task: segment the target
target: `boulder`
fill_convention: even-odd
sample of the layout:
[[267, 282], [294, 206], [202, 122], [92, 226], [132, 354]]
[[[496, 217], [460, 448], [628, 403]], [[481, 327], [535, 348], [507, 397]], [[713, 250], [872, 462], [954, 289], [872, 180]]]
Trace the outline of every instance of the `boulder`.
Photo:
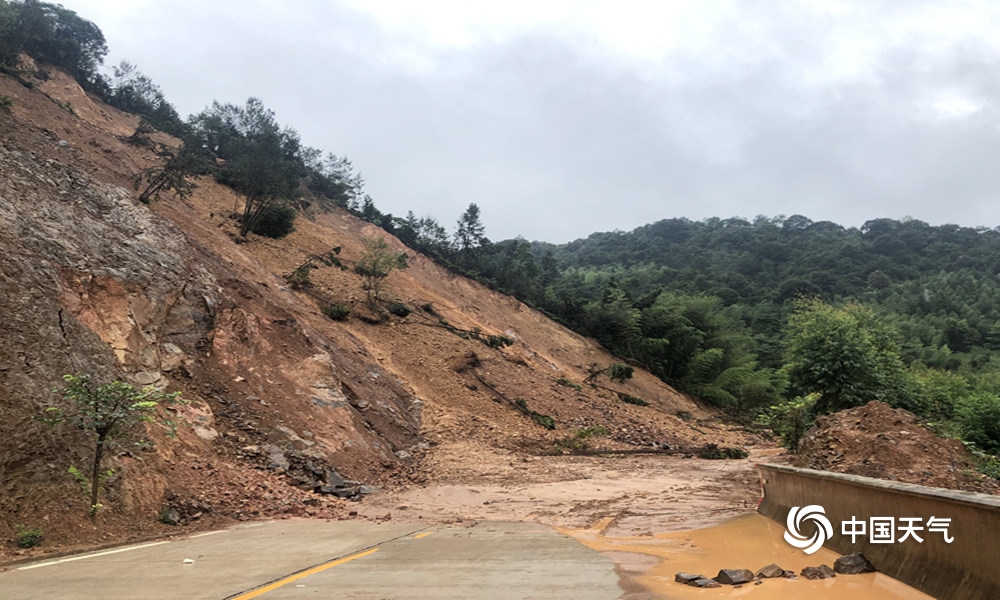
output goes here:
[[719, 583], [713, 579], [707, 578], [699, 574], [693, 574], [682, 572], [678, 572], [675, 576], [675, 581], [677, 582], [696, 587], [707, 588], [721, 587]]
[[785, 570], [773, 563], [758, 570], [755, 576], [759, 579], [764, 578], [780, 578], [785, 576]]
[[835, 577], [836, 573], [827, 565], [824, 564], [817, 567], [806, 567], [801, 571], [800, 576], [806, 579], [814, 580]]
[[721, 569], [715, 579], [720, 583], [730, 585], [734, 585], [746, 583], [753, 581], [754, 577], [754, 573], [747, 569]]
[[843, 556], [835, 560], [834, 569], [836, 573], [845, 574], [857, 574], [869, 572], [874, 572], [876, 569], [861, 552]]

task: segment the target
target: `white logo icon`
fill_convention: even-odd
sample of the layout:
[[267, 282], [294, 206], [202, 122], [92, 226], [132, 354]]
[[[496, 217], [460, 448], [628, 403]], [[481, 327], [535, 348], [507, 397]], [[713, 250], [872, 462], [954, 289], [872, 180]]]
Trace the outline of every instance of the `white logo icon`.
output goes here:
[[[825, 509], [817, 504], [803, 507], [792, 507], [788, 514], [786, 524], [788, 529], [784, 534], [784, 539], [795, 548], [804, 549], [806, 554], [811, 554], [817, 551], [833, 533], [832, 525], [825, 515]], [[810, 539], [801, 533], [800, 528], [802, 521], [813, 521], [816, 525], [815, 531]]]

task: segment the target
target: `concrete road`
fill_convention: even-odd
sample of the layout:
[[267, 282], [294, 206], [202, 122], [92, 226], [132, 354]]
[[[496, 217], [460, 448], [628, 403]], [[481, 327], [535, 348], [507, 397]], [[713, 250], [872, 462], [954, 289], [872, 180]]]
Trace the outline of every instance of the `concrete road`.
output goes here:
[[54, 598], [81, 600], [185, 599], [273, 600], [307, 598], [378, 599], [570, 598], [574, 600], [613, 599], [622, 595], [612, 561], [547, 527], [529, 523], [497, 522], [429, 527], [420, 524], [360, 522], [285, 521], [241, 526], [179, 540], [132, 546], [22, 565], [0, 575], [0, 598], [7, 600]]

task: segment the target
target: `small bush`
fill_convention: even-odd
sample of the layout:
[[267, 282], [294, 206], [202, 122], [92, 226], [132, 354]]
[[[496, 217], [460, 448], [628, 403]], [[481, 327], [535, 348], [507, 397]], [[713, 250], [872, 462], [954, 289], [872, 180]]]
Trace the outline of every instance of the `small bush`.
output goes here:
[[577, 429], [574, 434], [556, 442], [556, 447], [561, 449], [574, 450], [584, 450], [588, 448], [590, 439], [596, 437], [603, 437], [608, 435], [609, 431], [606, 427], [599, 425], [585, 427]]
[[283, 205], [271, 205], [264, 208], [259, 217], [252, 230], [256, 234], [276, 239], [280, 239], [286, 236], [294, 230], [294, 223], [297, 213], [291, 206]]
[[5, 110], [9, 109], [12, 105], [12, 101], [10, 97], [2, 95], [0, 95], [0, 110]]
[[178, 510], [168, 505], [164, 505], [161, 509], [158, 515], [158, 520], [162, 523], [170, 525], [177, 525], [180, 523], [181, 517]]
[[400, 302], [396, 302], [389, 305], [388, 309], [390, 313], [399, 317], [407, 317], [412, 311], [409, 306]]
[[983, 474], [1000, 481], [1000, 457], [994, 456], [985, 456], [980, 459], [979, 464], [978, 471]]
[[959, 431], [963, 439], [974, 444], [983, 451], [995, 454], [1000, 452], [1000, 396], [987, 393], [977, 393], [960, 399], [955, 411]]
[[528, 408], [528, 406], [525, 400], [521, 398], [516, 398], [514, 402], [515, 407], [523, 413], [528, 416], [538, 424], [543, 427], [549, 430], [554, 430], [556, 424], [554, 418], [548, 415], [539, 413]]
[[607, 371], [608, 376], [611, 380], [619, 383], [623, 383], [632, 378], [634, 371], [632, 367], [623, 363], [615, 363], [610, 366]]
[[572, 388], [576, 390], [582, 390], [582, 386], [564, 377], [560, 377], [562, 378], [557, 379], [556, 383], [563, 386]]
[[351, 313], [351, 310], [342, 304], [333, 304], [324, 309], [324, 314], [329, 318], [336, 321], [343, 321], [347, 319]]
[[783, 446], [791, 452], [795, 452], [803, 435], [813, 424], [813, 413], [815, 405], [820, 398], [820, 394], [815, 393], [795, 398], [778, 405], [772, 406], [758, 417], [757, 423], [768, 427], [777, 435], [781, 437]]
[[21, 525], [16, 525], [15, 528], [17, 546], [21, 548], [30, 548], [39, 544], [43, 537], [43, 533], [41, 529], [37, 528], [31, 528]]
[[532, 411], [531, 414], [532, 419], [538, 424], [548, 430], [555, 430], [555, 421], [553, 417]]
[[688, 411], [680, 410], [675, 412], [675, 415], [682, 420], [689, 421], [693, 419], [693, 414]]
[[645, 401], [644, 399], [629, 395], [628, 394], [620, 393], [619, 396], [620, 400], [626, 403], [639, 406], [649, 406], [649, 402]]

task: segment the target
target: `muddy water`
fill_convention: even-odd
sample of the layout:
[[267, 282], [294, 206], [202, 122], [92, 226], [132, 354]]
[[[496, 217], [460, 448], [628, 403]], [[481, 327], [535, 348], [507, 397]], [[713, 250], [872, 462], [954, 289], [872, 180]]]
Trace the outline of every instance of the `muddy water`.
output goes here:
[[812, 581], [807, 580], [765, 579], [761, 585], [748, 584], [738, 588], [731, 586], [707, 589], [699, 589], [674, 582], [674, 575], [680, 571], [714, 577], [721, 568], [745, 568], [755, 571], [771, 563], [798, 573], [805, 567], [825, 564], [832, 567], [839, 555], [823, 547], [811, 556], [788, 545], [783, 538], [784, 527], [758, 514], [751, 514], [709, 528], [634, 537], [605, 537], [604, 532], [614, 519], [607, 519], [586, 530], [560, 529], [590, 548], [607, 553], [626, 573], [635, 573], [637, 582], [665, 598], [675, 599], [698, 598], [750, 598], [754, 600], [791, 599], [909, 600], [934, 599], [883, 574], [841, 575], [831, 579]]

